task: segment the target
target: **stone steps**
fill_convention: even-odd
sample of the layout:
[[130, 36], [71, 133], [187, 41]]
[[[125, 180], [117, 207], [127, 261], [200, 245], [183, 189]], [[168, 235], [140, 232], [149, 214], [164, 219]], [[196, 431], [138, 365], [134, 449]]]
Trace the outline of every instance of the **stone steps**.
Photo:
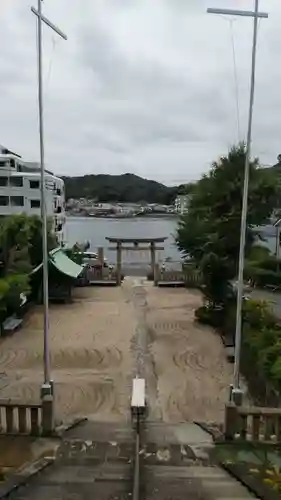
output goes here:
[[[66, 433], [58, 450], [55, 462], [40, 473], [28, 485], [9, 495], [12, 500], [82, 500], [132, 500], [134, 453], [134, 435], [129, 423], [120, 424], [116, 423], [109, 424], [94, 422], [84, 422]], [[197, 425], [182, 423], [173, 425], [156, 422], [147, 422], [142, 433], [142, 446], [140, 452], [140, 462], [141, 500], [203, 500], [244, 500], [252, 498], [248, 491], [225, 471], [209, 463], [206, 450], [212, 446], [211, 437]]]

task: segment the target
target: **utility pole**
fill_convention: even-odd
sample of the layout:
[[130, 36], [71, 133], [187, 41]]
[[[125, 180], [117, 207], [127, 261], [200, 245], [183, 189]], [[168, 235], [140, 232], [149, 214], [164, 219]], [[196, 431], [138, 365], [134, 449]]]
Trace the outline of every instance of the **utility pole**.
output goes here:
[[243, 281], [244, 269], [244, 261], [247, 221], [248, 196], [249, 176], [251, 151], [252, 133], [252, 125], [254, 98], [255, 84], [256, 53], [257, 43], [257, 38], [258, 18], [267, 18], [269, 14], [259, 12], [259, 0], [255, 0], [255, 7], [254, 11], [231, 10], [227, 9], [207, 9], [207, 13], [235, 15], [250, 17], [254, 18], [253, 35], [250, 88], [250, 95], [246, 151], [245, 162], [244, 181], [241, 220], [240, 242], [239, 255], [239, 267], [238, 274], [237, 297], [236, 323], [235, 338], [235, 347], [234, 376], [232, 394], [232, 400], [238, 405], [242, 403], [243, 392], [240, 387], [240, 365], [241, 343], [242, 317], [243, 293], [244, 285]]
[[44, 329], [43, 333], [44, 337], [44, 357], [44, 383], [41, 390], [41, 396], [53, 394], [53, 383], [50, 378], [50, 365], [49, 342], [49, 300], [48, 277], [48, 258], [47, 235], [47, 222], [46, 199], [45, 172], [44, 138], [44, 111], [43, 102], [42, 53], [42, 21], [61, 37], [67, 41], [66, 35], [42, 14], [42, 0], [38, 0], [38, 10], [31, 6], [31, 12], [37, 16], [38, 28], [38, 41], [37, 45], [38, 55], [38, 95], [39, 117], [40, 154], [41, 186], [41, 208], [42, 230], [42, 243], [43, 253], [42, 257], [43, 267], [43, 293], [44, 315]]

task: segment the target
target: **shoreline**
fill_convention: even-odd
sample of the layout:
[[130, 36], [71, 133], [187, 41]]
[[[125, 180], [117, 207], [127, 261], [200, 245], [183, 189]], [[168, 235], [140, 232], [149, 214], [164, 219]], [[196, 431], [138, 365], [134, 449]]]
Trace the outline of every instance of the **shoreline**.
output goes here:
[[116, 220], [127, 220], [152, 219], [175, 220], [179, 218], [181, 214], [153, 214], [137, 216], [98, 216], [82, 215], [66, 213], [66, 217], [69, 218], [81, 219], [86, 219], [111, 220], [109, 221]]

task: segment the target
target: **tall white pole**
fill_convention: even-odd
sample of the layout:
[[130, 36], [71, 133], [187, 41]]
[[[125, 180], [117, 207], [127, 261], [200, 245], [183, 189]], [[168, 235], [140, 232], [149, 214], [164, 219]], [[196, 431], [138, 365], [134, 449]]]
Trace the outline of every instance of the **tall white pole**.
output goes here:
[[244, 258], [247, 226], [248, 191], [251, 150], [252, 130], [253, 107], [254, 101], [255, 79], [256, 57], [257, 38], [258, 18], [258, 13], [259, 1], [255, 0], [254, 22], [253, 33], [252, 58], [251, 76], [250, 87], [250, 100], [249, 107], [248, 126], [245, 163], [243, 196], [242, 205], [240, 241], [238, 281], [237, 294], [236, 326], [235, 337], [235, 350], [234, 373], [234, 383], [233, 396], [235, 399], [235, 393], [239, 394], [240, 389], [239, 385], [240, 379], [240, 365], [241, 343], [242, 319], [243, 291]]
[[42, 64], [42, 0], [38, 0], [38, 82], [39, 119], [40, 149], [41, 186], [41, 208], [42, 230], [42, 245], [43, 253], [42, 257], [43, 261], [43, 293], [44, 315], [44, 328], [43, 332], [44, 342], [44, 384], [50, 385], [50, 365], [49, 344], [48, 340], [49, 334], [49, 307], [48, 274], [48, 259], [47, 236], [47, 223], [45, 187], [45, 167], [44, 144], [44, 126], [43, 93]]
[[50, 379], [50, 365], [49, 342], [49, 298], [48, 275], [48, 258], [47, 235], [47, 222], [46, 199], [45, 172], [44, 141], [43, 85], [42, 70], [42, 22], [43, 22], [65, 40], [67, 40], [67, 36], [55, 25], [48, 19], [42, 15], [42, 0], [38, 0], [38, 10], [31, 6], [32, 13], [36, 15], [38, 20], [38, 93], [39, 115], [40, 154], [41, 186], [41, 208], [42, 230], [42, 244], [43, 276], [43, 293], [44, 315], [44, 328], [43, 332], [44, 344], [44, 383], [41, 391], [41, 395], [49, 394], [53, 393], [53, 383]]

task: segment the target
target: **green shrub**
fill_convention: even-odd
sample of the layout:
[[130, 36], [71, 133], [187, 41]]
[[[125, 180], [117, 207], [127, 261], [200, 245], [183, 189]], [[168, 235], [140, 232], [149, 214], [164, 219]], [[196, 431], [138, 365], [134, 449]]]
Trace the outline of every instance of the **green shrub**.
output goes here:
[[265, 259], [270, 256], [270, 251], [268, 247], [262, 245], [256, 244], [254, 244], [251, 249], [249, 253], [248, 258], [249, 262], [259, 262]]
[[5, 300], [7, 307], [7, 314], [17, 313], [20, 309], [21, 303], [22, 302], [21, 298], [21, 294], [28, 295], [30, 292], [29, 279], [27, 275], [10, 275], [6, 277], [9, 288], [6, 294]]
[[198, 321], [203, 324], [207, 324], [215, 328], [221, 328], [224, 322], [224, 313], [223, 308], [217, 308], [205, 306], [202, 306], [195, 310], [195, 316]]
[[268, 269], [251, 266], [251, 267], [247, 266], [245, 274], [246, 279], [250, 279], [254, 282], [256, 286], [260, 287], [264, 287], [268, 285], [277, 286], [281, 285], [281, 272], [271, 271], [273, 270]]
[[268, 301], [261, 301], [251, 299], [243, 302], [243, 327], [259, 331], [265, 328], [274, 328], [277, 322], [277, 319], [270, 308]]
[[278, 286], [281, 282], [281, 273], [278, 269], [278, 266], [281, 271], [281, 261], [279, 261], [279, 267], [278, 265], [278, 261], [275, 256], [270, 255], [266, 255], [261, 258], [261, 253], [259, 260], [257, 255], [254, 256], [257, 258], [251, 258], [247, 260], [244, 273], [244, 277], [247, 279], [251, 279], [257, 286], [262, 287], [267, 285]]
[[210, 324], [211, 319], [211, 315], [210, 308], [209, 308], [205, 306], [201, 306], [195, 310], [195, 316], [198, 321], [203, 324]]
[[[243, 325], [242, 344], [241, 369], [248, 383], [249, 388], [253, 396], [264, 403], [264, 402], [271, 390], [281, 391], [281, 326], [277, 323], [277, 319], [266, 301], [251, 300], [243, 301]], [[195, 317], [200, 323], [210, 325], [226, 337], [234, 336], [236, 321], [236, 301], [230, 300], [224, 306], [219, 308], [204, 306], [199, 307], [195, 312]]]
[[[274, 256], [272, 255], [258, 261], [258, 267], [276, 272], [278, 267], [278, 259]], [[280, 262], [279, 260], [279, 264], [280, 266]]]
[[254, 300], [249, 300], [244, 303], [243, 312], [242, 358], [241, 359], [241, 369], [248, 382], [250, 390], [254, 388], [258, 394], [266, 398], [270, 390], [274, 389], [279, 393], [281, 389], [281, 360], [280, 356], [281, 348], [281, 328], [277, 323], [277, 319], [272, 312], [268, 304], [265, 302]]
[[0, 320], [2, 321], [8, 316], [19, 311], [22, 302], [21, 298], [21, 294], [27, 295], [30, 293], [29, 278], [27, 275], [20, 275], [12, 274], [0, 279]]
[[248, 281], [249, 280], [254, 280], [254, 277], [256, 273], [257, 269], [254, 264], [247, 261], [245, 264], [244, 273], [244, 280]]

